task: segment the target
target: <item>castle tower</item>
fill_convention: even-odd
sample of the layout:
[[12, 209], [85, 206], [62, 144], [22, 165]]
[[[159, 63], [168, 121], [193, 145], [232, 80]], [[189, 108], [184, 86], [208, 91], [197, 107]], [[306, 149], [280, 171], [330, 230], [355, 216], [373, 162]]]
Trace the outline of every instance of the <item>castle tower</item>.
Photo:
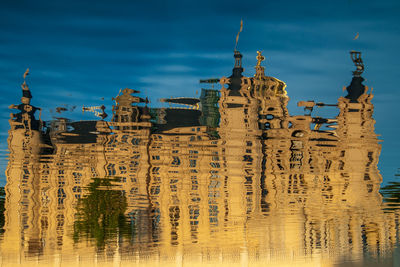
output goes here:
[[41, 150], [44, 143], [42, 138], [41, 127], [42, 121], [35, 118], [35, 112], [40, 109], [31, 105], [30, 101], [32, 97], [30, 90], [25, 80], [22, 85], [22, 93], [21, 104], [9, 106], [20, 111], [16, 114], [11, 113], [9, 136], [7, 140], [10, 153], [6, 173], [7, 183], [5, 187], [6, 194], [5, 209], [5, 231], [3, 243], [6, 247], [2, 249], [3, 258], [8, 257], [15, 258], [18, 254], [23, 256], [23, 251], [27, 251], [32, 255], [40, 254], [43, 248], [43, 245], [40, 240], [41, 230], [40, 214], [41, 210], [40, 203], [40, 188], [41, 184], [40, 175], [40, 160]]

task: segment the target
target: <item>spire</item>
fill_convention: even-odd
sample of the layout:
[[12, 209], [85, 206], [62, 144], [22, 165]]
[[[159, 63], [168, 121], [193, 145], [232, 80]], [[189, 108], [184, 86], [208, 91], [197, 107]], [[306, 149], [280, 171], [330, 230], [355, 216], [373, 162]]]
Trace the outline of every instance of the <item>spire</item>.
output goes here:
[[234, 48], [235, 53], [237, 51], [237, 47], [240, 33], [242, 32], [243, 28], [243, 20], [241, 20], [241, 23], [239, 31], [236, 37], [235, 50]]
[[241, 20], [241, 23], [239, 31], [236, 37], [236, 42], [234, 52], [235, 64], [233, 69], [231, 78], [238, 77], [236, 78], [241, 78], [242, 76], [243, 69], [242, 66], [242, 55], [237, 49], [238, 42], [240, 33], [242, 32], [243, 28], [243, 20]]
[[26, 76], [29, 75], [29, 68], [28, 68], [23, 75], [24, 81], [21, 85], [22, 91], [22, 97], [21, 99], [22, 103], [26, 104], [30, 104], [30, 100], [32, 99], [32, 95], [28, 86], [26, 82]]
[[13, 121], [20, 123], [22, 122], [24, 126], [19, 125], [18, 127], [27, 127], [34, 130], [39, 130], [41, 126], [40, 121], [40, 113], [39, 116], [39, 120], [35, 119], [34, 115], [37, 110], [42, 110], [39, 108], [35, 107], [30, 104], [32, 97], [31, 92], [26, 82], [26, 76], [29, 75], [29, 69], [27, 69], [23, 75], [24, 81], [21, 85], [22, 91], [21, 104], [15, 105], [10, 105], [9, 108], [12, 109], [16, 109], [20, 112], [15, 114], [13, 112], [11, 116]]

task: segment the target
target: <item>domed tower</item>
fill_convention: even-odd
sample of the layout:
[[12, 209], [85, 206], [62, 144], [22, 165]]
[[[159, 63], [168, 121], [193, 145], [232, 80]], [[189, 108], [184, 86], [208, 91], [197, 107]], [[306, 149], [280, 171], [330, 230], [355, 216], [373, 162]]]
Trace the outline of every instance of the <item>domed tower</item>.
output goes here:
[[230, 135], [237, 131], [241, 132], [244, 130], [249, 134], [257, 134], [258, 130], [257, 114], [258, 110], [257, 100], [252, 97], [250, 93], [251, 91], [251, 78], [243, 76], [242, 59], [242, 54], [238, 51], [234, 51], [235, 64], [230, 77], [223, 77], [219, 80], [222, 86], [221, 91], [221, 95], [219, 100], [221, 120], [220, 123], [220, 131], [224, 132], [226, 129], [230, 129], [225, 133]]
[[285, 126], [282, 122], [286, 121], [289, 114], [287, 109], [287, 105], [289, 98], [285, 89], [287, 85], [282, 81], [273, 77], [265, 76], [265, 68], [260, 63], [265, 60], [265, 58], [260, 51], [257, 51], [257, 64], [255, 67], [256, 73], [252, 79], [252, 85], [250, 95], [259, 101], [259, 125], [261, 129], [272, 129], [287, 128], [287, 122]]
[[[222, 163], [221, 176], [226, 178], [224, 190], [228, 197], [227, 202], [229, 206], [226, 207], [229, 212], [226, 219], [231, 225], [240, 225], [244, 223], [243, 218], [243, 214], [248, 214], [258, 209], [257, 191], [260, 187], [260, 177], [262, 162], [262, 149], [260, 139], [261, 132], [258, 121], [259, 99], [252, 97], [252, 78], [243, 76], [242, 59], [242, 54], [238, 51], [234, 52], [235, 62], [231, 77], [225, 77], [221, 78], [220, 82], [222, 86], [219, 102], [220, 120], [219, 128], [217, 130], [220, 137], [220, 147]], [[242, 232], [232, 233], [232, 238], [238, 241], [242, 238]]]

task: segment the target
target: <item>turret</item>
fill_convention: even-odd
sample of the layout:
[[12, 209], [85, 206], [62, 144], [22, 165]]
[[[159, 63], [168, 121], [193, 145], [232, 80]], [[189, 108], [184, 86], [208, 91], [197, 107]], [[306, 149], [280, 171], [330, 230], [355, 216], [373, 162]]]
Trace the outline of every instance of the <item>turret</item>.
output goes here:
[[32, 106], [30, 103], [32, 96], [31, 92], [27, 84], [25, 79], [29, 72], [29, 68], [24, 75], [24, 81], [21, 86], [22, 92], [21, 103], [17, 105], [10, 105], [9, 108], [12, 109], [18, 109], [20, 113], [11, 114], [11, 118], [10, 123], [15, 129], [19, 128], [23, 128], [31, 130], [40, 130], [40, 117], [38, 121], [34, 115], [36, 111], [42, 109]]
[[361, 76], [364, 70], [364, 66], [363, 62], [361, 58], [361, 52], [351, 51], [350, 54], [353, 61], [356, 67], [356, 69], [353, 73], [353, 77], [351, 83], [346, 89], [348, 93], [348, 95], [344, 98], [350, 99], [351, 104], [352, 103], [356, 103], [360, 102], [358, 100], [361, 95], [366, 91], [366, 87], [361, 83], [365, 80]]

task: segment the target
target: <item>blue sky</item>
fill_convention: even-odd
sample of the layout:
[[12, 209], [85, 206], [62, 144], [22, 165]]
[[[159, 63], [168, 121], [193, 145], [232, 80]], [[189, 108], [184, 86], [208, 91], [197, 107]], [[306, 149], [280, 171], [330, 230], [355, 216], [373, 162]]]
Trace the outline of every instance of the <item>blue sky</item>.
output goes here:
[[[174, 96], [193, 96], [200, 87], [198, 79], [226, 76], [230, 74], [233, 63], [232, 54], [236, 35], [242, 18], [245, 26], [240, 36], [238, 49], [244, 54], [243, 62], [247, 76], [253, 76], [257, 50], [263, 50], [267, 74], [287, 82], [291, 114], [302, 114], [302, 110], [296, 107], [297, 100], [314, 100], [332, 103], [343, 93], [341, 88], [350, 83], [353, 66], [348, 53], [352, 49], [362, 51], [366, 69], [364, 76], [369, 87], [374, 87], [375, 99], [376, 132], [382, 135], [383, 143], [380, 166], [385, 179], [390, 180], [400, 165], [397, 159], [400, 142], [397, 137], [397, 109], [400, 98], [397, 79], [399, 70], [400, 24], [400, 2], [395, 0], [371, 1], [347, 0], [325, 1], [90, 1], [34, 1], [0, 0], [0, 103], [1, 115], [0, 133], [1, 147], [0, 170], [5, 170], [5, 154], [9, 114], [8, 105], [18, 103], [21, 95], [20, 86], [23, 73], [28, 66], [32, 72], [28, 81], [34, 97], [31, 103], [44, 109], [43, 118], [52, 119], [55, 107], [65, 104], [79, 106], [105, 104], [110, 112], [113, 97], [122, 88], [128, 87], [142, 91], [142, 96], [148, 96], [154, 106], [159, 98]], [[64, 115], [73, 118], [83, 117], [79, 112]], [[358, 31], [360, 38], [352, 40]], [[89, 114], [83, 118], [94, 119]]]

